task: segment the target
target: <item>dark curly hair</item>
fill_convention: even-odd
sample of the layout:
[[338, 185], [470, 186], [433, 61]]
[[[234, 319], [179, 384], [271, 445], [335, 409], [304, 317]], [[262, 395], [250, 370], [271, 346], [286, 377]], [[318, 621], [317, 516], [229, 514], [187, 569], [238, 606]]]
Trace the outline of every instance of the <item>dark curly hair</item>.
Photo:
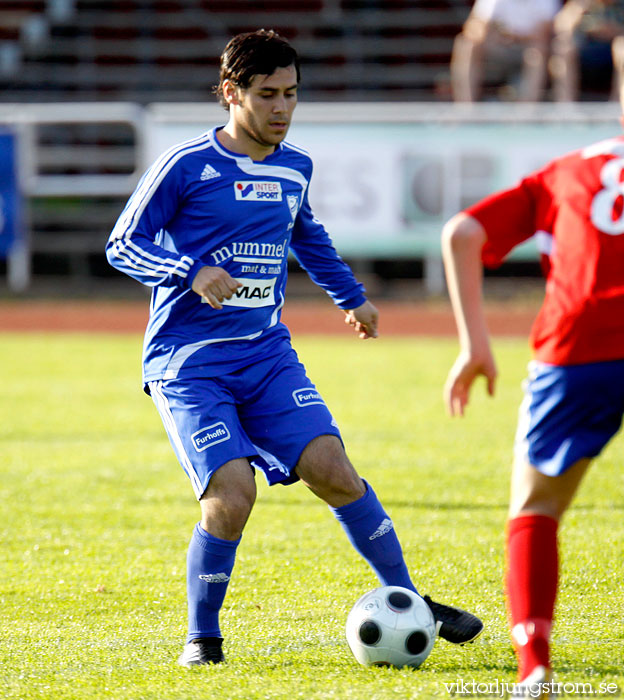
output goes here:
[[249, 87], [255, 75], [272, 75], [277, 68], [295, 65], [298, 84], [300, 80], [300, 63], [297, 53], [287, 40], [273, 30], [260, 29], [254, 32], [241, 33], [233, 37], [226, 46], [221, 57], [220, 80], [219, 85], [214, 87], [214, 91], [223, 106], [230, 109], [224, 99], [222, 87], [225, 80], [230, 80], [236, 86], [244, 89]]

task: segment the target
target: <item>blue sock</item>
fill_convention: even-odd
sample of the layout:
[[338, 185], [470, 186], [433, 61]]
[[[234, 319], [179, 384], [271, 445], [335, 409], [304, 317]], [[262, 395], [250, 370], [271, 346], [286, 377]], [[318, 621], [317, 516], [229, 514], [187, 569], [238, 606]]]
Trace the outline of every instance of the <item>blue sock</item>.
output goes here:
[[232, 541], [217, 538], [208, 533], [197, 522], [189, 546], [187, 560], [188, 629], [187, 643], [194, 639], [210, 637], [221, 637], [219, 622], [219, 613], [224, 600], [235, 560], [236, 550], [240, 540]]
[[354, 502], [337, 508], [330, 508], [342, 526], [355, 549], [362, 555], [372, 568], [383, 586], [389, 585], [400, 586], [417, 592], [410, 578], [403, 556], [402, 550], [394, 529], [392, 522], [386, 513], [372, 488], [365, 482], [366, 494]]

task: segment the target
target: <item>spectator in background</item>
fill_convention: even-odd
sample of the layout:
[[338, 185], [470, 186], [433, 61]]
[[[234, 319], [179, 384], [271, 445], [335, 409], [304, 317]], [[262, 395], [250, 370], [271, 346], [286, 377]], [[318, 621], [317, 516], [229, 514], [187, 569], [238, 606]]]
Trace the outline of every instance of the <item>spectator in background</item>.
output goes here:
[[553, 54], [550, 65], [553, 84], [553, 93], [556, 101], [569, 102], [578, 100], [582, 92], [592, 93], [597, 91], [610, 93], [610, 99], [617, 99], [619, 86], [624, 68], [624, 0], [568, 0], [555, 19], [554, 28]]
[[511, 69], [520, 70], [521, 77], [518, 89], [508, 85], [506, 93], [521, 101], [537, 101], [541, 99], [548, 77], [548, 63], [554, 18], [561, 7], [561, 0], [476, 0], [460, 34], [455, 39], [451, 61], [451, 84], [454, 101], [473, 102], [482, 98], [484, 82], [491, 77], [498, 80], [507, 79]]

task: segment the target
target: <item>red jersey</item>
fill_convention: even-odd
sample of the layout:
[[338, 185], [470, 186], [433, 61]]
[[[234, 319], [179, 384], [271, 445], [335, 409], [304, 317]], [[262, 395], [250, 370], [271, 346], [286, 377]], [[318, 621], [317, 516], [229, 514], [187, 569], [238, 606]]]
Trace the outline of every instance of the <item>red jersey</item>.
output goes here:
[[545, 299], [531, 331], [531, 342], [536, 359], [550, 364], [565, 365], [604, 361], [624, 358], [624, 136], [601, 142], [559, 158], [523, 179], [516, 187], [494, 194], [467, 209], [466, 213], [478, 220], [485, 228], [487, 239], [482, 252], [482, 260], [487, 267], [497, 267], [516, 245], [535, 235], [542, 258], [546, 281]]

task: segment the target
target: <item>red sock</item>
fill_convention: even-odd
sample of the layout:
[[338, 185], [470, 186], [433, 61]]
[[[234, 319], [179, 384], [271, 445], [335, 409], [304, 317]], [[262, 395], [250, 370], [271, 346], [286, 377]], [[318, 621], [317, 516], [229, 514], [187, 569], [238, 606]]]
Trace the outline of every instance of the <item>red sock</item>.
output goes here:
[[519, 664], [519, 679], [523, 680], [538, 665], [550, 667], [549, 646], [549, 637], [553, 619], [558, 582], [558, 558], [557, 535], [558, 522], [553, 518], [541, 515], [524, 515], [512, 519], [508, 522], [507, 537], [507, 563], [506, 586], [511, 628]]

